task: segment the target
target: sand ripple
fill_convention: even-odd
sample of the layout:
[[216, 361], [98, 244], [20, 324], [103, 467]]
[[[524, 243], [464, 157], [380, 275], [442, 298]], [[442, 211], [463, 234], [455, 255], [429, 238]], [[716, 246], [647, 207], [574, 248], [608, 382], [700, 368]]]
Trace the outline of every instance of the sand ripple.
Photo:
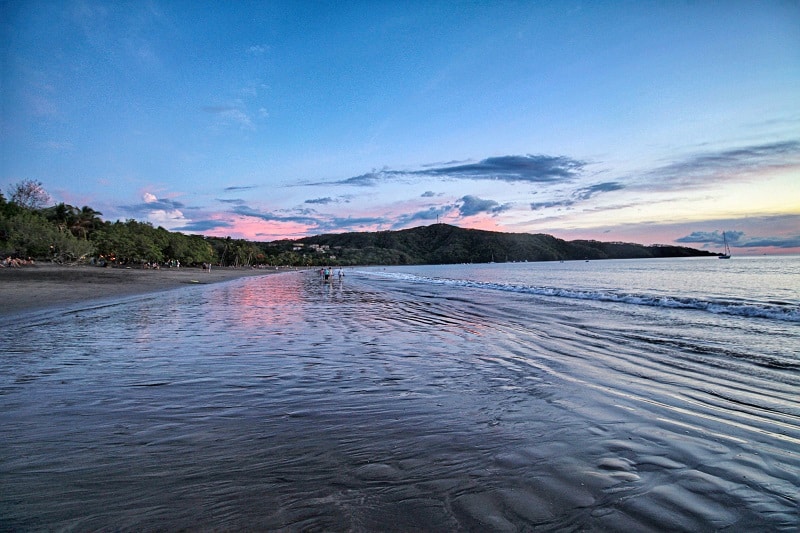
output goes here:
[[11, 530], [52, 529], [398, 530], [781, 531], [796, 531], [800, 377], [790, 368], [756, 364], [752, 353], [705, 350], [708, 340], [700, 326], [650, 314], [624, 315], [620, 308], [594, 308], [513, 294], [498, 300], [489, 292], [420, 287], [395, 281], [347, 278], [343, 284], [322, 284], [315, 277], [299, 274], [248, 279], [217, 286], [195, 287], [8, 325], [0, 362], [0, 423], [4, 432], [0, 458], [0, 519]]

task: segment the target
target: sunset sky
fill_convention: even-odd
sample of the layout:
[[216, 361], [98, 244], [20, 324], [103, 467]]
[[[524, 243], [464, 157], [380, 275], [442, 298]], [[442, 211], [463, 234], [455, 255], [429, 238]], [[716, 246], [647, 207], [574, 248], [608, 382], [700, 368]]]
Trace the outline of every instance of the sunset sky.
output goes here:
[[681, 244], [719, 252], [724, 230], [735, 254], [800, 253], [800, 1], [419, 1], [257, 1], [0, 1], [0, 113], [0, 188], [4, 194], [22, 179], [40, 180], [54, 201], [99, 209], [104, 220], [135, 219], [176, 231], [266, 241], [327, 233], [400, 229], [441, 222], [468, 228], [551, 234], [561, 238]]

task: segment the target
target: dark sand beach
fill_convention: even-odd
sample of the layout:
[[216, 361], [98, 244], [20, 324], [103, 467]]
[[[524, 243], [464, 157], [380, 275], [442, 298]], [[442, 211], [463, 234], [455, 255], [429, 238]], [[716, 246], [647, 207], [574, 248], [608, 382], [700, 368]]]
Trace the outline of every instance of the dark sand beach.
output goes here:
[[[235, 279], [275, 270], [142, 270], [41, 267], [0, 272], [0, 298], [13, 293], [17, 307], [62, 302], [44, 311], [1, 316], [0, 343], [0, 531], [639, 531], [797, 531], [800, 427], [797, 324], [790, 311], [768, 310], [769, 302], [787, 300], [785, 287], [794, 287], [795, 260], [751, 260], [718, 298], [732, 307], [728, 313], [629, 303], [638, 285], [666, 289], [672, 301], [698, 299], [691, 284], [711, 285], [731, 275], [731, 263], [687, 261], [510, 264], [348, 269], [344, 278], [325, 283], [314, 272]], [[567, 297], [531, 293], [541, 284], [561, 288]], [[615, 278], [627, 301], [605, 301]]]
[[68, 266], [49, 264], [37, 264], [14, 268], [0, 268], [0, 316], [53, 307], [68, 306], [88, 301], [131, 296], [173, 289], [189, 284], [211, 284], [248, 276], [256, 276], [281, 272], [274, 269], [232, 268], [215, 267], [208, 271], [195, 267], [152, 269], [116, 267], [106, 268], [86, 265]]

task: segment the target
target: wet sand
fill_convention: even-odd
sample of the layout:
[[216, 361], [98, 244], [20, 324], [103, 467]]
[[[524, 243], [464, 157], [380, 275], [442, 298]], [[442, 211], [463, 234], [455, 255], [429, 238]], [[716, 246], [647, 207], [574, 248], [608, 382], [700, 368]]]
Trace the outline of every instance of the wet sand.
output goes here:
[[[781, 336], [755, 321], [735, 318], [709, 324], [697, 313], [538, 298], [525, 294], [371, 277], [352, 271], [342, 282], [322, 283], [316, 275], [267, 276], [242, 282], [162, 292], [155, 298], [121, 298], [117, 306], [87, 305], [77, 313], [55, 313], [42, 320], [3, 320], [0, 366], [0, 524], [7, 531], [208, 531], [798, 531], [797, 474], [800, 470], [796, 356], [784, 345], [779, 354], [759, 348]], [[166, 272], [127, 272], [151, 280]]]
[[152, 270], [137, 268], [107, 268], [84, 265], [78, 266], [66, 266], [47, 264], [38, 264], [14, 268], [0, 268], [0, 317], [30, 311], [69, 306], [89, 301], [120, 297], [125, 297], [173, 289], [190, 284], [203, 284], [216, 283], [247, 276], [258, 276], [286, 271], [277, 269], [229, 268], [215, 267], [209, 272], [200, 268], [188, 267]]

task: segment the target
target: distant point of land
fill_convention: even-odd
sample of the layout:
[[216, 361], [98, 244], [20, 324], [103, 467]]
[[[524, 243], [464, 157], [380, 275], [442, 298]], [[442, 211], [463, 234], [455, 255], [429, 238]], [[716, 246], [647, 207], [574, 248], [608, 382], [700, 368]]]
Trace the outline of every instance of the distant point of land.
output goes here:
[[439, 223], [431, 225], [396, 231], [364, 232], [319, 235], [292, 241], [305, 251], [310, 250], [329, 255], [341, 264], [441, 264], [538, 261], [620, 259], [717, 256], [718, 254], [686, 247], [669, 245], [644, 245], [632, 243], [581, 240], [567, 241], [545, 234], [509, 233], [461, 228], [446, 224]]

